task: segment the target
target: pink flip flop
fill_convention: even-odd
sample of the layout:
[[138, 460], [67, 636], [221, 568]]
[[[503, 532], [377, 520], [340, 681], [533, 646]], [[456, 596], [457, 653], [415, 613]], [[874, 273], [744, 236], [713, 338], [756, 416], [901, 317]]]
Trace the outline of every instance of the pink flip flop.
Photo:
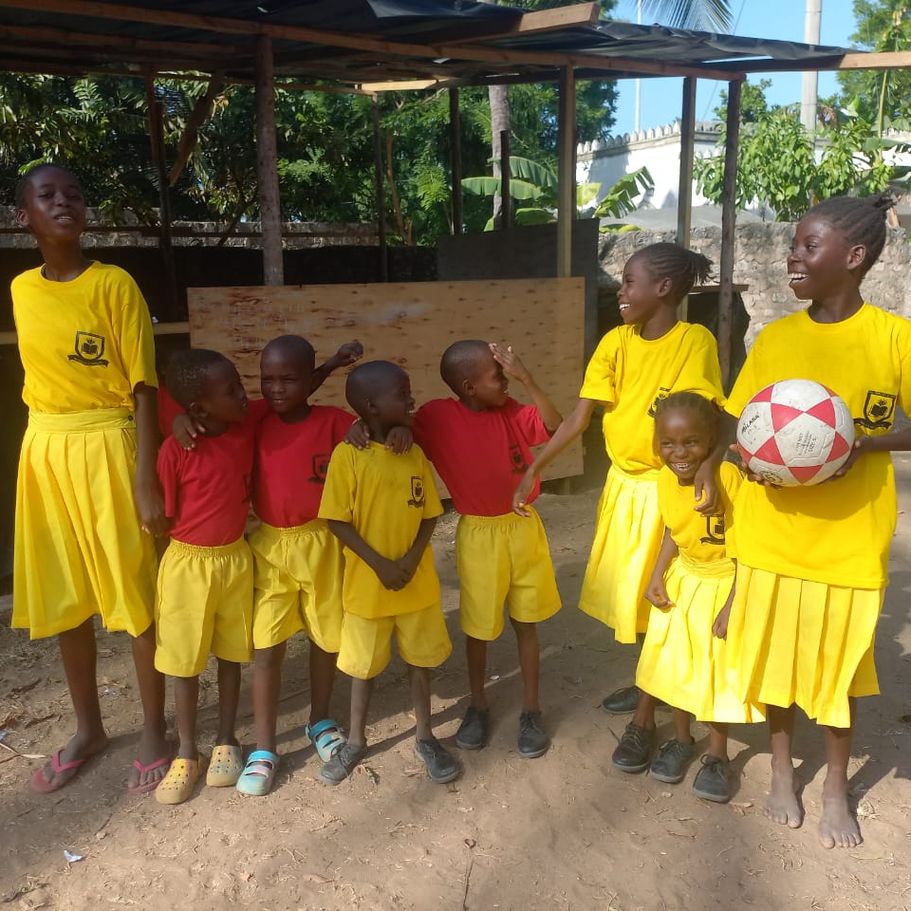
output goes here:
[[[52, 781], [48, 782], [44, 776], [43, 767], [36, 771], [31, 780], [31, 787], [34, 792], [46, 794], [54, 792], [64, 787], [72, 781], [76, 776], [75, 774], [61, 782]], [[78, 770], [90, 757], [86, 757], [61, 763], [60, 758], [64, 748], [60, 748], [51, 758], [51, 764], [55, 777], [71, 770]]]
[[[177, 744], [172, 743], [167, 754], [146, 765], [142, 764], [138, 757], [133, 760], [133, 766], [139, 774], [140, 783], [143, 775], [156, 769], [169, 767], [177, 752]], [[127, 787], [128, 794], [139, 796], [150, 793], [158, 787], [161, 779], [157, 779]]]

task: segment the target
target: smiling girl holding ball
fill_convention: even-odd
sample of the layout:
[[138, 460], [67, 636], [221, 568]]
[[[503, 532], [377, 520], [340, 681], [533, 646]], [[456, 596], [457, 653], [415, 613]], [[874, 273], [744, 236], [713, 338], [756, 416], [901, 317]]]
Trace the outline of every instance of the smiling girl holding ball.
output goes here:
[[788, 260], [789, 283], [797, 298], [810, 301], [809, 307], [772, 323], [759, 334], [724, 407], [737, 418], [755, 393], [769, 385], [799, 375], [833, 389], [849, 406], [858, 433], [851, 456], [829, 484], [780, 488], [760, 483], [744, 484], [737, 499], [737, 513], [750, 519], [738, 525], [736, 593], [728, 626], [728, 647], [734, 681], [741, 699], [767, 704], [772, 756], [772, 781], [765, 813], [776, 822], [796, 828], [804, 821], [798, 783], [791, 759], [795, 704], [824, 728], [828, 764], [819, 834], [824, 847], [854, 847], [863, 841], [848, 804], [848, 773], [855, 697], [879, 693], [873, 657], [874, 634], [887, 583], [888, 553], [897, 515], [896, 492], [890, 452], [911, 450], [911, 428], [893, 432], [896, 409], [911, 407], [911, 323], [863, 301], [859, 285], [880, 254], [886, 240], [886, 214], [893, 201], [885, 195], [861, 199], [837, 196], [813, 207], [798, 224]]

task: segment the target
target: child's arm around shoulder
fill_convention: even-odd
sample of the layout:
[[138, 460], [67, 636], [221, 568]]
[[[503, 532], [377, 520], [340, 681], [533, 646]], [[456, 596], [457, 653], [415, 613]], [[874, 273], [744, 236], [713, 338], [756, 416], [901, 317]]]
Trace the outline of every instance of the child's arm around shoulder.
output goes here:
[[552, 435], [562, 423], [562, 416], [550, 399], [536, 383], [531, 373], [513, 351], [512, 346], [503, 347], [491, 342], [490, 348], [494, 358], [503, 368], [504, 372], [524, 385], [532, 398], [540, 413], [545, 426]]

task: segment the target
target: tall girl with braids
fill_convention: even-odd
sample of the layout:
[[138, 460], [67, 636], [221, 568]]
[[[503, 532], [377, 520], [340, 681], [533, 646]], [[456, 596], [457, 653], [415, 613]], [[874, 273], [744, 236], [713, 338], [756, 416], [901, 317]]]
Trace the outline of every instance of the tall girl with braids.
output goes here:
[[757, 483], [744, 483], [737, 497], [734, 512], [748, 520], [739, 523], [736, 547], [738, 574], [728, 628], [730, 672], [741, 698], [766, 704], [771, 737], [772, 779], [766, 814], [780, 824], [798, 828], [804, 819], [791, 751], [795, 704], [823, 728], [828, 762], [819, 832], [824, 847], [854, 847], [863, 840], [849, 806], [847, 772], [854, 714], [854, 697], [879, 693], [873, 657], [874, 633], [887, 582], [887, 562], [897, 514], [896, 491], [890, 452], [911, 450], [911, 429], [893, 430], [897, 407], [911, 408], [911, 323], [865, 302], [859, 287], [884, 247], [889, 196], [863, 198], [836, 197], [811, 208], [797, 226], [788, 261], [789, 283], [797, 299], [811, 302], [807, 308], [770, 324], [758, 336], [724, 408], [736, 418], [753, 395], [771, 383], [798, 375], [827, 385], [846, 401], [854, 417], [857, 439], [849, 461], [832, 481], [815, 486], [780, 489]]
[[[678, 306], [697, 281], [706, 281], [712, 267], [707, 257], [670, 243], [657, 243], [637, 251], [625, 264], [618, 299], [623, 324], [604, 335], [587, 367], [577, 406], [533, 462], [515, 493], [513, 503], [515, 511], [523, 515], [525, 501], [542, 469], [586, 430], [596, 405], [604, 407], [603, 434], [611, 465], [597, 510], [597, 527], [578, 606], [614, 630], [618, 643], [633, 643], [646, 628], [650, 605], [643, 597], [661, 545], [663, 530], [657, 495], [657, 479], [662, 462], [653, 445], [655, 403], [678, 390], [689, 390], [720, 403], [723, 396], [716, 342], [707, 328], [678, 320]], [[715, 459], [708, 459], [694, 482], [694, 507], [707, 516], [716, 509]], [[628, 724], [622, 743], [625, 752], [648, 756], [655, 741], [653, 710], [643, 725]], [[636, 687], [627, 687], [605, 698], [602, 706], [611, 713], [632, 712], [638, 704], [640, 693]]]

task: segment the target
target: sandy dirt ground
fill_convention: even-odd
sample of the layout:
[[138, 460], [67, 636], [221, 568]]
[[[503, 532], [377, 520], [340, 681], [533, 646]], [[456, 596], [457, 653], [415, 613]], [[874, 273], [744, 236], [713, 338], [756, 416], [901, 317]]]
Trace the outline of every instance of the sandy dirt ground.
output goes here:
[[[627, 719], [609, 717], [598, 708], [601, 697], [633, 676], [636, 649], [614, 645], [605, 629], [575, 608], [591, 534], [596, 491], [540, 499], [566, 607], [541, 629], [545, 717], [554, 745], [544, 758], [525, 762], [514, 751], [521, 692], [513, 639], [508, 631], [490, 650], [489, 683], [495, 726], [491, 744], [479, 753], [461, 754], [464, 775], [447, 787], [430, 783], [412, 752], [413, 727], [403, 666], [396, 660], [380, 680], [375, 693], [368, 758], [351, 780], [332, 790], [318, 781], [319, 761], [302, 734], [308, 707], [304, 642], [295, 641], [290, 654], [280, 718], [283, 765], [272, 794], [260, 800], [204, 787], [185, 805], [171, 809], [125, 793], [124, 783], [136, 746], [140, 715], [126, 638], [100, 633], [99, 687], [112, 743], [103, 758], [91, 762], [73, 784], [50, 797], [31, 794], [27, 778], [71, 732], [71, 710], [54, 643], [34, 643], [7, 628], [9, 598], [0, 632], [0, 907], [14, 909], [158, 908], [347, 909], [595, 909], [602, 911], [735, 908], [876, 911], [911, 908], [911, 679], [908, 595], [911, 584], [911, 526], [903, 512], [911, 502], [911, 457], [898, 457], [902, 513], [893, 553], [893, 576], [878, 634], [877, 657], [883, 695], [862, 701], [851, 767], [852, 788], [866, 843], [853, 851], [824, 851], [816, 838], [825, 760], [820, 735], [804, 718], [798, 729], [797, 751], [808, 822], [797, 832], [776, 827], [760, 811], [770, 778], [765, 727], [735, 727], [732, 747], [739, 789], [728, 806], [706, 805], [690, 793], [695, 764], [679, 787], [615, 771], [608, 760]], [[454, 515], [442, 520], [434, 541], [455, 654], [435, 678], [433, 704], [437, 734], [451, 743], [466, 704], [467, 687], [457, 615], [457, 581], [453, 559]], [[201, 740], [210, 744], [215, 728], [215, 688], [211, 669], [204, 678]], [[245, 673], [239, 735], [250, 742], [249, 676]], [[336, 714], [347, 718], [348, 682], [341, 678], [336, 690]], [[670, 713], [662, 712], [659, 733], [670, 736]], [[708, 731], [696, 725], [698, 745], [704, 748]]]

